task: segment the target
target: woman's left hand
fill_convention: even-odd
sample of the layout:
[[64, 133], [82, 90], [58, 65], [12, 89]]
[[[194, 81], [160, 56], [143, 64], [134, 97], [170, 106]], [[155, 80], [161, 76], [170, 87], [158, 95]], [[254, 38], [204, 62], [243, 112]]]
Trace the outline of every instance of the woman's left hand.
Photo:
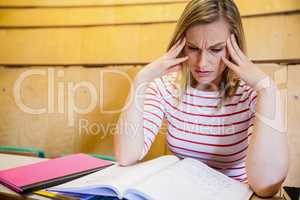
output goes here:
[[259, 85], [259, 82], [269, 77], [256, 65], [252, 62], [247, 57], [241, 50], [239, 47], [233, 34], [231, 34], [231, 35], [227, 40], [227, 48], [229, 52], [230, 57], [232, 58], [233, 62], [232, 62], [227, 59], [223, 57], [222, 58], [223, 62], [238, 75], [241, 79], [247, 83], [250, 87], [255, 88]]

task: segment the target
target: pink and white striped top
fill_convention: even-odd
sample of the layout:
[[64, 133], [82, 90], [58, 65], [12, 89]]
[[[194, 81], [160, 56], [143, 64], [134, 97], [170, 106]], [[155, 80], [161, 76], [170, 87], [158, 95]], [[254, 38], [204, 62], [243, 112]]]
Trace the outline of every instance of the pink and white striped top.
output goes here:
[[150, 83], [146, 93], [144, 105], [144, 149], [141, 159], [146, 155], [160, 128], [165, 117], [168, 125], [167, 132], [167, 139], [168, 147], [174, 154], [180, 158], [189, 157], [195, 158], [218, 170], [226, 175], [242, 182], [247, 182], [247, 177], [245, 167], [245, 161], [249, 140], [252, 132], [257, 93], [251, 88], [242, 82], [237, 90], [235, 96], [226, 101], [222, 107], [218, 109], [217, 105], [220, 99], [219, 92], [205, 92], [189, 87], [185, 92], [181, 103], [178, 104], [176, 98], [177, 91], [174, 85], [176, 74], [174, 73], [154, 80]]

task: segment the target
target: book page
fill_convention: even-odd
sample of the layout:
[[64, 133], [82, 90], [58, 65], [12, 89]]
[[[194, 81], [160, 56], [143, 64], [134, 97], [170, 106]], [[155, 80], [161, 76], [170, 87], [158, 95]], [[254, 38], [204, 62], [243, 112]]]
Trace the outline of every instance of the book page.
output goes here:
[[133, 187], [125, 193], [131, 192], [135, 192], [146, 197], [146, 199], [170, 199], [174, 200], [191, 199], [220, 200], [228, 199], [233, 200], [245, 200], [249, 199], [253, 192], [249, 189], [248, 185], [239, 182], [209, 167], [196, 159], [186, 158], [163, 171], [161, 171], [145, 181]]
[[76, 192], [76, 189], [82, 193], [84, 190], [91, 191], [95, 194], [95, 190], [91, 190], [91, 188], [95, 188], [104, 187], [111, 188], [115, 191], [119, 191], [117, 196], [119, 196], [130, 186], [137, 183], [146, 178], [152, 176], [159, 171], [172, 165], [180, 160], [175, 156], [169, 155], [168, 156], [164, 156], [148, 161], [141, 163], [136, 164], [131, 166], [123, 167], [116, 165], [112, 166], [91, 174], [67, 183], [53, 187], [51, 190], [56, 191], [66, 191], [66, 189], [71, 189], [70, 192]]

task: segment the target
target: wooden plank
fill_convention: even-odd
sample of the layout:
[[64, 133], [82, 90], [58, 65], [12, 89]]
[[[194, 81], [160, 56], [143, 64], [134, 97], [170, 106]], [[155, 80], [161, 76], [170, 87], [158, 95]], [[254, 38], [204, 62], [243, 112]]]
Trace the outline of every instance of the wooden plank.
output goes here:
[[[28, 0], [24, 1], [14, 0], [2, 0], [0, 3], [0, 7], [21, 8], [33, 8], [31, 7], [40, 8], [48, 8], [59, 7], [63, 8], [72, 7], [95, 7], [129, 5], [143, 5], [156, 4], [180, 3], [185, 3], [190, 0], [107, 0], [103, 1], [99, 0], [71, 0], [73, 1], [65, 0]], [[242, 16], [247, 16], [257, 15], [269, 13], [278, 13], [295, 11], [300, 9], [300, 2], [297, 0], [254, 0], [250, 1], [236, 0], [235, 1], [240, 10]]]
[[[51, 65], [78, 64], [101, 64], [99, 65], [120, 64], [147, 63], [163, 54], [174, 30], [175, 23], [167, 23], [165, 24], [131, 25], [117, 26], [106, 26], [94, 27], [72, 28], [19, 29], [0, 30], [0, 34], [3, 48], [0, 49], [0, 64], [4, 65], [9, 64], [14, 65], [21, 64], [32, 65], [47, 64]], [[300, 59], [300, 41], [298, 37], [300, 34], [300, 13], [296, 14], [271, 16], [252, 18], [247, 18], [243, 19], [248, 47], [248, 55], [253, 59], [257, 60], [280, 59]], [[159, 37], [156, 36], [159, 31]]]
[[[33, 8], [21, 9], [11, 8], [1, 9], [0, 28], [40, 27], [60, 27], [95, 26], [127, 24], [144, 23], [157, 23], [176, 22], [180, 16], [186, 4], [186, 1], [164, 1], [153, 4], [151, 2], [143, 2], [139, 4], [134, 4], [131, 1], [123, 6], [111, 6], [101, 7], [94, 6], [88, 7], [84, 7], [84, 1], [82, 7], [60, 8]], [[276, 1], [264, 0], [262, 1], [249, 2], [247, 1], [236, 1], [242, 16], [243, 17], [279, 13], [294, 12], [300, 10], [300, 1], [295, 0], [281, 1]], [[102, 1], [104, 6], [109, 2]], [[88, 5], [89, 1], [86, 1]]]
[[248, 46], [248, 53], [251, 58], [260, 60], [269, 59], [283, 59], [287, 58], [291, 59], [296, 58], [300, 58], [300, 41], [298, 37], [300, 34], [300, 14], [293, 14], [289, 15], [268, 16], [252, 18], [245, 18], [243, 21], [245, 30], [247, 46]]
[[283, 86], [280, 88], [285, 89], [287, 88], [287, 66], [285, 65], [281, 65], [270, 63], [268, 64], [258, 64], [257, 66], [269, 76], [273, 79], [278, 86]]
[[176, 22], [183, 10], [185, 3], [173, 3], [169, 4], [139, 5], [130, 6], [110, 7], [100, 7], [78, 8], [60, 9], [62, 8], [40, 9], [35, 8], [29, 9], [1, 9], [0, 28], [25, 27], [29, 28], [38, 27], [64, 27], [97, 26], [109, 25], [130, 24], [157, 23]]
[[[10, 145], [22, 147], [34, 147], [44, 149], [48, 157], [49, 156], [56, 156], [61, 154], [65, 154], [73, 152], [73, 138], [75, 135], [69, 127], [63, 124], [67, 124], [66, 118], [62, 115], [58, 116], [53, 114], [39, 114], [39, 115], [27, 113], [21, 110], [18, 103], [14, 97], [13, 89], [20, 75], [26, 71], [26, 69], [18, 68], [6, 70], [8, 69], [1, 67], [0, 70], [0, 82], [1, 88], [0, 101], [1, 105], [0, 110], [1, 114], [0, 119], [0, 145]], [[47, 107], [47, 87], [48, 89], [47, 77], [43, 76], [33, 75], [22, 83], [21, 91], [20, 95], [23, 103], [35, 109], [43, 107]], [[61, 147], [62, 143], [66, 147]], [[59, 140], [60, 143], [56, 142]]]
[[289, 156], [290, 164], [288, 176], [284, 184], [287, 185], [296, 187], [296, 186], [300, 187], [300, 179], [299, 175], [300, 163], [300, 133], [299, 135], [300, 125], [299, 121], [300, 117], [300, 87], [299, 89], [300, 81], [299, 77], [300, 75], [300, 65], [292, 65], [288, 67], [288, 128], [289, 150]]
[[113, 6], [132, 5], [140, 5], [155, 4], [183, 2], [187, 2], [190, 0], [104, 0], [106, 1], [100, 0], [71, 0], [73, 1], [65, 0], [28, 0], [24, 1], [14, 0], [4, 0], [0, 1], [0, 7], [12, 7], [17, 8], [46, 7], [44, 8], [53, 7], [89, 7], [94, 6], [92, 7], [99, 6]]
[[[54, 65], [83, 63], [88, 64], [107, 64], [112, 63], [117, 64], [137, 62], [148, 62], [160, 55], [167, 45], [168, 40], [172, 34], [172, 30], [175, 24], [155, 24], [157, 25], [135, 26], [123, 26], [83, 28], [78, 28], [70, 29], [66, 28], [58, 29], [39, 29], [17, 30], [0, 30], [0, 36], [2, 39], [2, 46], [6, 48], [0, 48], [0, 63], [5, 65], [10, 63], [21, 64], [30, 64], [49, 63]], [[160, 32], [160, 37], [156, 36], [158, 29]]]
[[[127, 96], [131, 82], [136, 74], [141, 68], [136, 66], [118, 67], [94, 68], [72, 67], [65, 68], [61, 67], [51, 68], [10, 68], [0, 67], [0, 145], [12, 145], [22, 147], [36, 147], [45, 150], [47, 156], [57, 156], [76, 152], [97, 153], [108, 155], [113, 155], [113, 136], [118, 118]], [[164, 151], [161, 136], [158, 136], [149, 154], [147, 159], [155, 157], [158, 155], [163, 155]], [[27, 108], [33, 109], [45, 109], [41, 113], [33, 112]], [[17, 99], [15, 94], [20, 94], [20, 100]], [[73, 92], [68, 88], [75, 88]], [[24, 77], [23, 82], [20, 77]]]
[[279, 13], [290, 12], [298, 10], [300, 10], [300, 1], [298, 0], [258, 0], [250, 1], [238, 0], [234, 0], [237, 5], [240, 11], [241, 15], [245, 17], [248, 16], [262, 15], [274, 13]]

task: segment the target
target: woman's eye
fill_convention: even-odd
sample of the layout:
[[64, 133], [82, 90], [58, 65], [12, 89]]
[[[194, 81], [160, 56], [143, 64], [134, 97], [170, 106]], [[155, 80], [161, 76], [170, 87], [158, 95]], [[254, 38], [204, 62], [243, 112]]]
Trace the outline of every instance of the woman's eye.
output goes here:
[[223, 50], [221, 49], [223, 48], [217, 48], [215, 49], [211, 49], [212, 52], [217, 53]]
[[195, 51], [198, 49], [193, 47], [188, 46], [189, 49]]

